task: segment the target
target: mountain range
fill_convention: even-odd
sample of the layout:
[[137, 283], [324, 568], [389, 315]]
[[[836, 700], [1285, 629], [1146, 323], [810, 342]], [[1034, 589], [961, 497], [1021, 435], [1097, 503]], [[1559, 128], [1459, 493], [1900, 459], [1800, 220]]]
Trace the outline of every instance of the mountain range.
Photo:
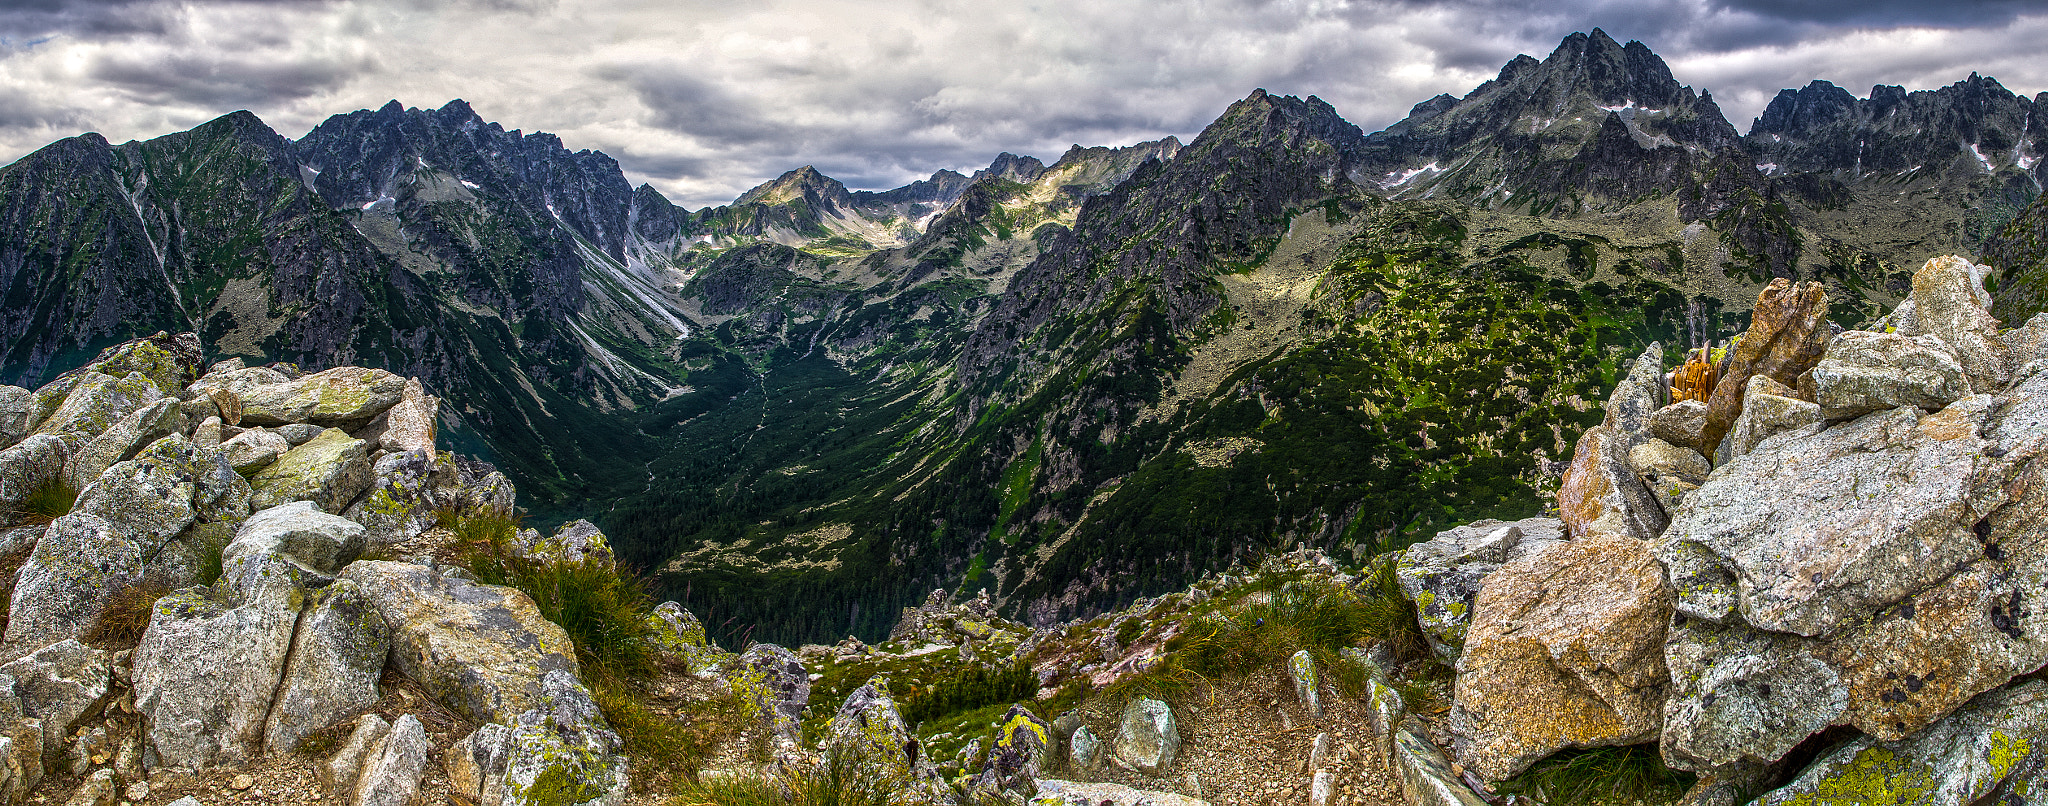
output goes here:
[[631, 187], [611, 157], [487, 122], [461, 100], [432, 111], [388, 105], [333, 117], [294, 141], [241, 111], [178, 134], [116, 145], [93, 133], [58, 141], [0, 170], [0, 382], [34, 386], [113, 343], [159, 330], [199, 332], [210, 357], [390, 368], [444, 397], [443, 444], [490, 458], [516, 480], [534, 521], [596, 520], [628, 561], [721, 632], [789, 642], [884, 634], [898, 610], [936, 588], [990, 591], [1007, 614], [1047, 623], [1184, 586], [1192, 576], [1299, 545], [1362, 558], [1479, 517], [1524, 518], [1546, 507], [1580, 430], [1602, 420], [1601, 401], [1646, 342], [1706, 346], [1743, 330], [1761, 285], [1780, 276], [1824, 282], [1837, 324], [1863, 324], [1905, 297], [1913, 268], [1939, 253], [1979, 254], [1999, 270], [1996, 311], [2011, 325], [2048, 306], [2048, 208], [2036, 201], [2048, 172], [2048, 94], [2027, 99], [1980, 75], [1927, 92], [1878, 85], [1862, 98], [1822, 80], [1781, 93], [1742, 135], [1707, 94], [1680, 84], [1654, 52], [1595, 31], [1569, 36], [1546, 58], [1518, 57], [1465, 97], [1436, 96], [1384, 131], [1367, 134], [1322, 101], [1252, 92], [1192, 139], [1070, 150], [1051, 163], [1005, 153], [971, 176], [945, 170], [893, 191], [855, 191], [805, 165], [713, 209], [682, 210], [649, 186]]

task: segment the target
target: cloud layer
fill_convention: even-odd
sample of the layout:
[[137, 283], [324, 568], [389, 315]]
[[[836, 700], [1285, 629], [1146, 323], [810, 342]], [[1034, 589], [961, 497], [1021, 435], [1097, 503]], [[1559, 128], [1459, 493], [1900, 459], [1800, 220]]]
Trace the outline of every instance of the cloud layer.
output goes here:
[[1566, 33], [1600, 26], [1619, 39], [1640, 39], [1670, 62], [1679, 80], [1712, 92], [1741, 130], [1777, 90], [1823, 77], [1860, 93], [1876, 82], [1928, 89], [1980, 72], [2028, 93], [2048, 90], [2048, 15], [2031, 0], [1919, 3], [1902, 0], [1571, 0], [1534, 7], [1519, 0], [1191, 0], [1173, 3], [1049, 0], [997, 5], [963, 0], [759, 0], [747, 4], [665, 0], [10, 0], [0, 11], [0, 163], [87, 129], [117, 141], [176, 132], [235, 109], [250, 109], [287, 137], [299, 136], [329, 115], [398, 101], [433, 108], [456, 96], [505, 126], [556, 132], [573, 148], [599, 148], [686, 207], [721, 203], [789, 168], [809, 163], [857, 188], [890, 188], [942, 168], [973, 170], [1004, 150], [1052, 159], [1071, 144], [1122, 144], [1174, 134], [1186, 139], [1251, 89], [1322, 97], [1367, 131], [1380, 129], [1437, 92], [1463, 95], [1518, 53], [1547, 54]]

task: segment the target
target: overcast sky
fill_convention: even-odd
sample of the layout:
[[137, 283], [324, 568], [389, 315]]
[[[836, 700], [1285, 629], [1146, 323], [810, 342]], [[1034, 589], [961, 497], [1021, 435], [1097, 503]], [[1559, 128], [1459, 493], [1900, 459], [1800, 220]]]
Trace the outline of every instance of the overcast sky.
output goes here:
[[457, 96], [508, 128], [557, 132], [569, 147], [600, 149], [686, 207], [723, 203], [756, 184], [807, 162], [857, 189], [894, 187], [943, 167], [969, 172], [1005, 150], [1052, 160], [1070, 144], [1118, 145], [1175, 134], [1185, 140], [1251, 89], [1321, 97], [1368, 132], [1381, 129], [1433, 94], [1468, 92], [1519, 52], [1543, 57], [1568, 33], [1600, 27], [1619, 40], [1640, 39], [1668, 60], [1680, 81], [1711, 92], [1741, 131], [1777, 91], [1823, 77], [1864, 96], [1876, 82], [1928, 89], [1980, 72], [2027, 96], [2048, 89], [2048, 0], [1925, 3], [1894, 0], [1558, 0], [1551, 2], [1379, 0], [1213, 0], [1208, 2], [851, 0], [622, 0], [0, 0], [0, 164], [55, 140], [91, 129], [116, 142], [182, 130], [236, 109], [250, 109], [286, 137], [298, 137], [328, 116], [397, 100], [409, 106], [436, 107]]

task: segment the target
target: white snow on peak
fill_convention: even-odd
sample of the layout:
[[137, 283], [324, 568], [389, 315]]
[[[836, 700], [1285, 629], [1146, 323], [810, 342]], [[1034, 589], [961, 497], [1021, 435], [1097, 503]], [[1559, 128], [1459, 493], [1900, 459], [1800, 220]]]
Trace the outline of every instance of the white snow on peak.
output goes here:
[[1620, 113], [1635, 110], [1637, 114], [1641, 114], [1645, 115], [1662, 113], [1663, 109], [1659, 109], [1643, 107], [1637, 107], [1632, 99], [1619, 106], [1599, 106], [1598, 108], [1607, 111]]
[[1757, 170], [1763, 173], [1768, 174], [1772, 173], [1778, 170], [1780, 166], [1774, 163], [1762, 163], [1756, 165]]
[[367, 211], [372, 209], [381, 204], [385, 204], [395, 206], [395, 199], [389, 196], [380, 196], [380, 197], [362, 205], [361, 209]]
[[481, 189], [480, 185], [467, 180], [460, 180], [461, 185], [473, 190]]
[[1995, 172], [1992, 164], [1988, 158], [1981, 150], [1979, 144], [1971, 143], [1970, 148], [1972, 153], [1983, 168], [1987, 173]]
[[1383, 186], [1390, 187], [1404, 185], [1424, 173], [1435, 173], [1443, 170], [1437, 162], [1433, 161], [1423, 166], [1406, 171], [1397, 171], [1389, 174]]
[[2023, 171], [2032, 169], [2034, 165], [2039, 164], [2040, 158], [2033, 156], [2028, 156], [2022, 153], [2016, 155], [2015, 164]]

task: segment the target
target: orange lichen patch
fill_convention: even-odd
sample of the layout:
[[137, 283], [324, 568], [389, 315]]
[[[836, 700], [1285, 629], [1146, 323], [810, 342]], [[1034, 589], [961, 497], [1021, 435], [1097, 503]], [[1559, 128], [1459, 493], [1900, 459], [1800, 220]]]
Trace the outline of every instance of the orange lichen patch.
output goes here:
[[1572, 464], [1564, 476], [1557, 498], [1559, 519], [1563, 521], [1572, 535], [1582, 536], [1594, 530], [1596, 524], [1610, 513], [1609, 499], [1615, 491], [1612, 481], [1599, 469], [1605, 441], [1611, 434], [1605, 424], [1586, 430], [1575, 447]]

